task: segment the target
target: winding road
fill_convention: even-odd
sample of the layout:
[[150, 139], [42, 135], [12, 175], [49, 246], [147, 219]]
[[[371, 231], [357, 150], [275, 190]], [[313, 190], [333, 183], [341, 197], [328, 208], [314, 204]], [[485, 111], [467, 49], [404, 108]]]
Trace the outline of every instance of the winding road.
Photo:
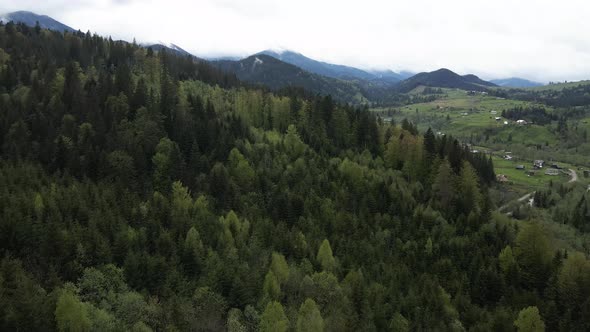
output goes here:
[[[520, 203], [524, 201], [532, 198], [532, 197], [535, 193], [535, 191], [532, 192], [527, 194], [519, 198], [501, 206], [501, 207], [496, 211], [501, 212], [510, 206], [513, 202], [517, 202]], [[577, 172], [573, 169], [568, 169], [569, 171], [570, 179], [567, 183], [572, 183], [578, 181], [578, 176]]]

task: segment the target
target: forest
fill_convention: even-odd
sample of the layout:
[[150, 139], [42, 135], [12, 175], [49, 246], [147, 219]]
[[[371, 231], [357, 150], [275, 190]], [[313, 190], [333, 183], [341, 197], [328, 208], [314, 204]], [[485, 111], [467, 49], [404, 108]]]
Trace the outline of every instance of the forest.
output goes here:
[[[451, 136], [435, 135], [431, 129], [422, 133], [408, 120], [398, 125], [382, 122], [364, 107], [340, 104], [328, 96], [311, 95], [292, 88], [274, 92], [247, 85], [203, 61], [82, 32], [57, 32], [10, 22], [0, 27], [0, 331], [542, 331], [590, 331], [590, 261], [584, 254], [557, 248], [537, 223], [522, 223], [497, 212], [488, 190], [496, 178], [490, 156], [473, 152]], [[539, 193], [539, 201], [580, 230], [588, 231], [590, 194], [556, 186]], [[559, 204], [559, 196], [576, 196], [575, 210]]]

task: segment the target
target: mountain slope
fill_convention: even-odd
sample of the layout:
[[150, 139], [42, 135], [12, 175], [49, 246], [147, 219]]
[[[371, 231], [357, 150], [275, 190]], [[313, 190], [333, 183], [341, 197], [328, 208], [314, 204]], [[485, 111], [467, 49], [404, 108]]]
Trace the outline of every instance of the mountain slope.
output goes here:
[[413, 76], [399, 83], [397, 89], [401, 92], [409, 92], [415, 88], [422, 85], [423, 86], [449, 88], [456, 88], [466, 90], [485, 91], [489, 87], [493, 87], [497, 85], [483, 80], [474, 75], [466, 75], [462, 76], [444, 68], [431, 72], [424, 72]]
[[512, 78], [500, 79], [493, 80], [489, 81], [499, 86], [504, 87], [520, 88], [533, 87], [541, 86], [544, 84], [516, 77], [510, 77]]
[[387, 83], [396, 83], [403, 79], [403, 76], [390, 70], [376, 71], [366, 71], [353, 67], [342, 65], [333, 64], [315, 60], [307, 57], [299, 53], [291, 51], [283, 51], [279, 52], [271, 50], [266, 50], [257, 54], [263, 54], [268, 55], [285, 62], [299, 67], [309, 72], [328, 77], [347, 80], [352, 80], [356, 79], [369, 81], [372, 80], [382, 80]]
[[178, 55], [185, 56], [192, 56], [192, 54], [177, 45], [172, 43], [168, 44], [162, 43], [164, 42], [158, 42], [160, 43], [152, 44], [142, 44], [143, 47], [150, 48], [155, 51], [159, 51], [163, 49], [165, 49]]
[[215, 65], [225, 71], [235, 74], [240, 80], [252, 83], [264, 85], [275, 90], [288, 87], [301, 87], [311, 92], [325, 95], [329, 94], [339, 100], [346, 102], [367, 102], [367, 99], [362, 94], [358, 85], [352, 82], [349, 82], [308, 72], [294, 65], [287, 63], [265, 54], [259, 54], [237, 61], [224, 60], [211, 62]]
[[19, 22], [29, 26], [34, 27], [38, 21], [40, 26], [42, 28], [59, 31], [67, 31], [72, 32], [76, 30], [46, 15], [39, 15], [31, 12], [25, 11], [18, 11], [10, 13], [4, 14], [0, 16], [0, 20], [6, 23], [10, 21]]

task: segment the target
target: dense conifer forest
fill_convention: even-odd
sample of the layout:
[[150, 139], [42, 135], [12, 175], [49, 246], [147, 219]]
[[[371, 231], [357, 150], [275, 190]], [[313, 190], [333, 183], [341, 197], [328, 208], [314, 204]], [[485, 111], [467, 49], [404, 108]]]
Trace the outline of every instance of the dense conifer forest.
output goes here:
[[[488, 190], [495, 180], [492, 162], [487, 155], [474, 153], [450, 136], [437, 136], [430, 130], [422, 133], [408, 120], [398, 126], [382, 122], [364, 108], [340, 104], [328, 96], [315, 96], [292, 89], [273, 93], [246, 85], [200, 60], [80, 32], [62, 33], [10, 23], [0, 26], [0, 331], [422, 331], [537, 331], [541, 326], [550, 331], [590, 331], [590, 262], [583, 254], [557, 249], [536, 223], [522, 224], [496, 212]], [[567, 222], [587, 231], [588, 201], [584, 193], [576, 192], [575, 216]], [[568, 193], [557, 187], [539, 194], [539, 203], [554, 207], [556, 215], [570, 211], [550, 198]]]

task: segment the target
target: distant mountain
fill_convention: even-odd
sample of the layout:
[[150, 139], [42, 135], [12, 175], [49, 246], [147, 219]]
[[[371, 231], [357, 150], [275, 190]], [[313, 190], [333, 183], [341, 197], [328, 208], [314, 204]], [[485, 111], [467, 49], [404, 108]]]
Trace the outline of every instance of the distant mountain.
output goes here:
[[235, 74], [241, 80], [247, 82], [264, 85], [275, 90], [288, 87], [300, 87], [305, 89], [310, 92], [325, 95], [330, 94], [336, 99], [344, 102], [359, 103], [367, 102], [367, 98], [363, 95], [359, 86], [356, 83], [319, 75], [306, 71], [299, 67], [285, 62], [265, 54], [258, 54], [238, 61], [225, 60], [217, 61], [212, 61], [211, 63], [224, 71]]
[[327, 63], [309, 58], [299, 53], [291, 51], [281, 51], [266, 50], [257, 54], [265, 54], [290, 64], [294, 65], [312, 73], [328, 77], [346, 80], [364, 80], [368, 81], [377, 80], [382, 80], [387, 83], [396, 83], [402, 80], [403, 76], [390, 70], [378, 71], [368, 71], [348, 66]]
[[368, 72], [375, 76], [375, 80], [376, 79], [384, 81], [391, 83], [397, 83], [414, 75], [416, 74], [405, 71], [398, 73], [391, 70], [369, 70]]
[[168, 51], [181, 55], [185, 56], [189, 55], [193, 55], [179, 46], [177, 45], [172, 43], [168, 44], [161, 42], [154, 44], [142, 44], [141, 46], [148, 48], [152, 48], [152, 50], [157, 51], [162, 51], [160, 50], [165, 49]]
[[516, 77], [512, 77], [512, 78], [501, 79], [491, 80], [490, 82], [502, 87], [523, 88], [532, 87], [543, 86], [544, 84]]
[[397, 89], [401, 92], [409, 92], [419, 86], [423, 86], [447, 88], [456, 88], [465, 90], [484, 91], [488, 89], [486, 88], [497, 86], [493, 83], [485, 81], [474, 75], [466, 75], [462, 76], [455, 73], [450, 70], [444, 68], [431, 72], [425, 72], [417, 74], [399, 83]]
[[0, 16], [0, 20], [6, 23], [12, 21], [19, 22], [32, 27], [36, 26], [36, 24], [38, 21], [41, 28], [59, 31], [67, 31], [72, 32], [76, 31], [76, 30], [46, 15], [40, 15], [27, 11], [18, 11], [1, 15]]

